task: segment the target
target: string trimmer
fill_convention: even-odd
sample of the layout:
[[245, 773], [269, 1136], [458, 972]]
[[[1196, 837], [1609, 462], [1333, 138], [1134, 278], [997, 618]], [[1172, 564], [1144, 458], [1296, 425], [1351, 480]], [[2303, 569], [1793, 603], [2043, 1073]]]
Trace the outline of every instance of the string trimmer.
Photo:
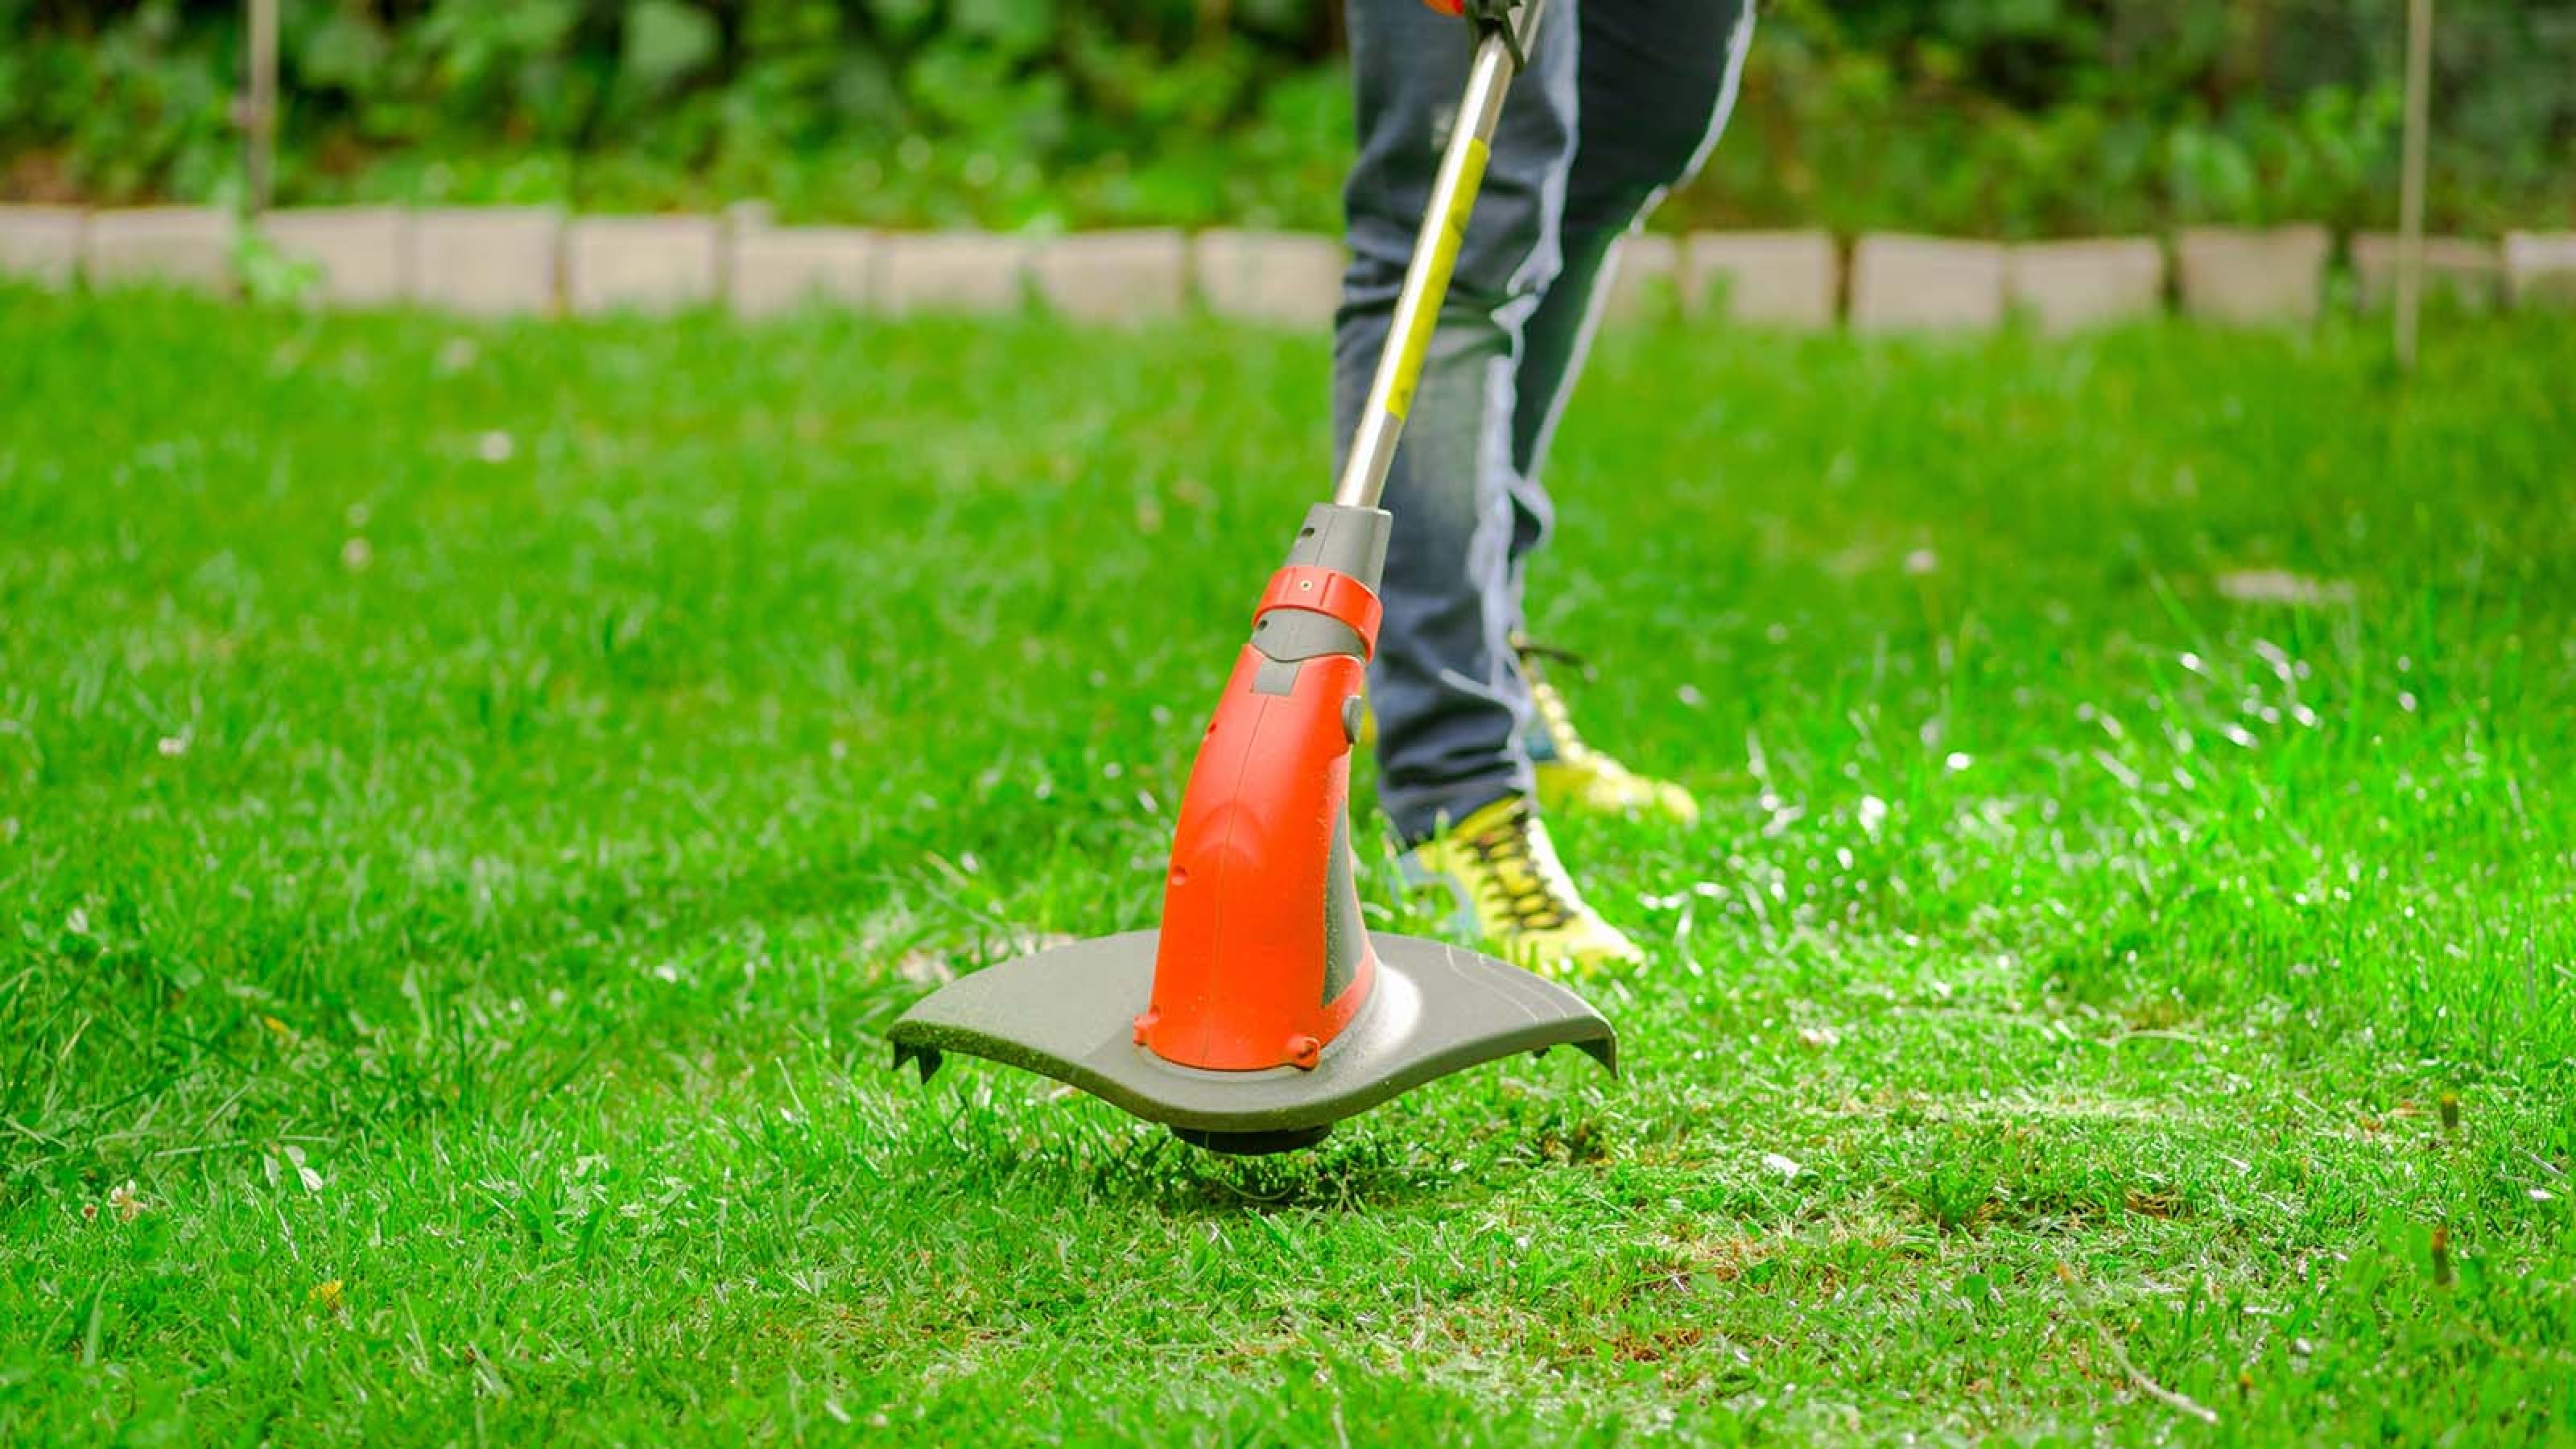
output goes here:
[[1481, 180], [1506, 89], [1544, 0], [1433, 2], [1472, 21], [1477, 43], [1457, 124], [1446, 148], [1363, 416], [1331, 502], [1313, 506], [1258, 604], [1251, 631], [1197, 752], [1170, 855], [1161, 927], [1060, 946], [963, 977], [920, 1002], [890, 1028], [896, 1066], [917, 1061], [925, 1083], [949, 1051], [981, 1056], [1063, 1080], [1219, 1153], [1258, 1154], [1312, 1146], [1337, 1122], [1435, 1077], [1514, 1053], [1570, 1043], [1615, 1071], [1615, 1032], [1574, 992], [1493, 958], [1434, 941], [1367, 931], [1355, 884], [1346, 807], [1350, 756], [1358, 735], [1364, 667], [1375, 645], [1390, 514], [1377, 507]]

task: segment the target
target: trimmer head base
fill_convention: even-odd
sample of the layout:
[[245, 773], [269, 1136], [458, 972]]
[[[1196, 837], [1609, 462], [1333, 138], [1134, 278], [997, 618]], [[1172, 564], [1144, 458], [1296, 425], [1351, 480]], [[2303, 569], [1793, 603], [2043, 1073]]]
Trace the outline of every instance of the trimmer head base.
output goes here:
[[1331, 1133], [1330, 1123], [1312, 1127], [1261, 1132], [1214, 1132], [1182, 1127], [1170, 1128], [1173, 1135], [1186, 1144], [1221, 1155], [1236, 1156], [1265, 1156], [1306, 1149], [1317, 1145]]
[[918, 1061], [925, 1081], [949, 1051], [985, 1057], [1064, 1081], [1145, 1119], [1170, 1125], [1193, 1144], [1236, 1153], [1276, 1152], [1312, 1145], [1329, 1126], [1434, 1078], [1515, 1053], [1571, 1044], [1615, 1071], [1615, 1032], [1606, 1019], [1571, 990], [1489, 957], [1431, 940], [1371, 933], [1380, 972], [1368, 1001], [1350, 1025], [1325, 1046], [1315, 1067], [1213, 1072], [1169, 1063], [1136, 1042], [1134, 1019], [1151, 993], [1159, 932], [1140, 931], [1068, 944], [965, 976], [919, 1003], [889, 1030], [897, 1065]]

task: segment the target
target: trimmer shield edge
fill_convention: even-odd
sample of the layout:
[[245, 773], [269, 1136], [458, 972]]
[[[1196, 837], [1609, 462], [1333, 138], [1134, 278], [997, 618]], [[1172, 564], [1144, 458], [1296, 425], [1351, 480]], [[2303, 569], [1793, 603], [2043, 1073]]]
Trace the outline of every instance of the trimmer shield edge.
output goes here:
[[1135, 1016], [1152, 987], [1159, 932], [1147, 930], [1071, 943], [967, 975], [919, 1003], [888, 1030], [897, 1066], [916, 1061], [925, 1082], [950, 1052], [983, 1057], [1061, 1080], [1139, 1117], [1168, 1125], [1187, 1141], [1216, 1151], [1248, 1154], [1308, 1147], [1336, 1123], [1432, 1079], [1512, 1054], [1572, 1045], [1615, 1072], [1616, 1036], [1609, 1022], [1573, 991], [1492, 958], [1431, 940], [1372, 932], [1380, 976], [1365, 1008], [1307, 1070], [1288, 1065], [1253, 1071], [1210, 1071], [1169, 1063], [1135, 1041]]

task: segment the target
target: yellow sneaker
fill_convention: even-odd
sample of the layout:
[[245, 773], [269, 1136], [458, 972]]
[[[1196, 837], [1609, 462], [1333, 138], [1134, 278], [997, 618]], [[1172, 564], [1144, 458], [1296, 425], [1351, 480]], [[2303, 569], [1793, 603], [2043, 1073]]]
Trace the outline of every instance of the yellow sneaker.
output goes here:
[[1534, 764], [1539, 801], [1544, 808], [1626, 816], [1657, 814], [1687, 826], [1699, 819], [1699, 806], [1688, 790], [1674, 782], [1639, 775], [1618, 760], [1589, 745], [1574, 728], [1564, 696], [1546, 676], [1541, 661], [1562, 661], [1582, 669], [1580, 658], [1515, 637], [1513, 643], [1532, 694], [1534, 717], [1522, 741]]
[[1519, 796], [1508, 796], [1482, 808], [1399, 858], [1399, 867], [1409, 888], [1422, 893], [1444, 887], [1457, 905], [1454, 927], [1488, 942], [1502, 957], [1526, 969], [1553, 975], [1640, 964], [1644, 953], [1622, 933], [1602, 919], [1585, 901], [1566, 870], [1532, 804]]

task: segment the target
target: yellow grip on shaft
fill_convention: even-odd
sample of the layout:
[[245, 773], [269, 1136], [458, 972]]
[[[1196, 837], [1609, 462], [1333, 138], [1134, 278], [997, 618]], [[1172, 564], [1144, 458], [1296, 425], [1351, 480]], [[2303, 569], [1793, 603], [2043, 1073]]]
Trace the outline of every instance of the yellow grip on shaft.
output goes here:
[[1400, 335], [1396, 347], [1398, 364], [1388, 402], [1388, 411], [1399, 420], [1407, 417], [1435, 325], [1450, 283], [1489, 156], [1489, 146], [1482, 139], [1470, 137], [1457, 180], [1449, 195], [1418, 307], [1394, 319]]

